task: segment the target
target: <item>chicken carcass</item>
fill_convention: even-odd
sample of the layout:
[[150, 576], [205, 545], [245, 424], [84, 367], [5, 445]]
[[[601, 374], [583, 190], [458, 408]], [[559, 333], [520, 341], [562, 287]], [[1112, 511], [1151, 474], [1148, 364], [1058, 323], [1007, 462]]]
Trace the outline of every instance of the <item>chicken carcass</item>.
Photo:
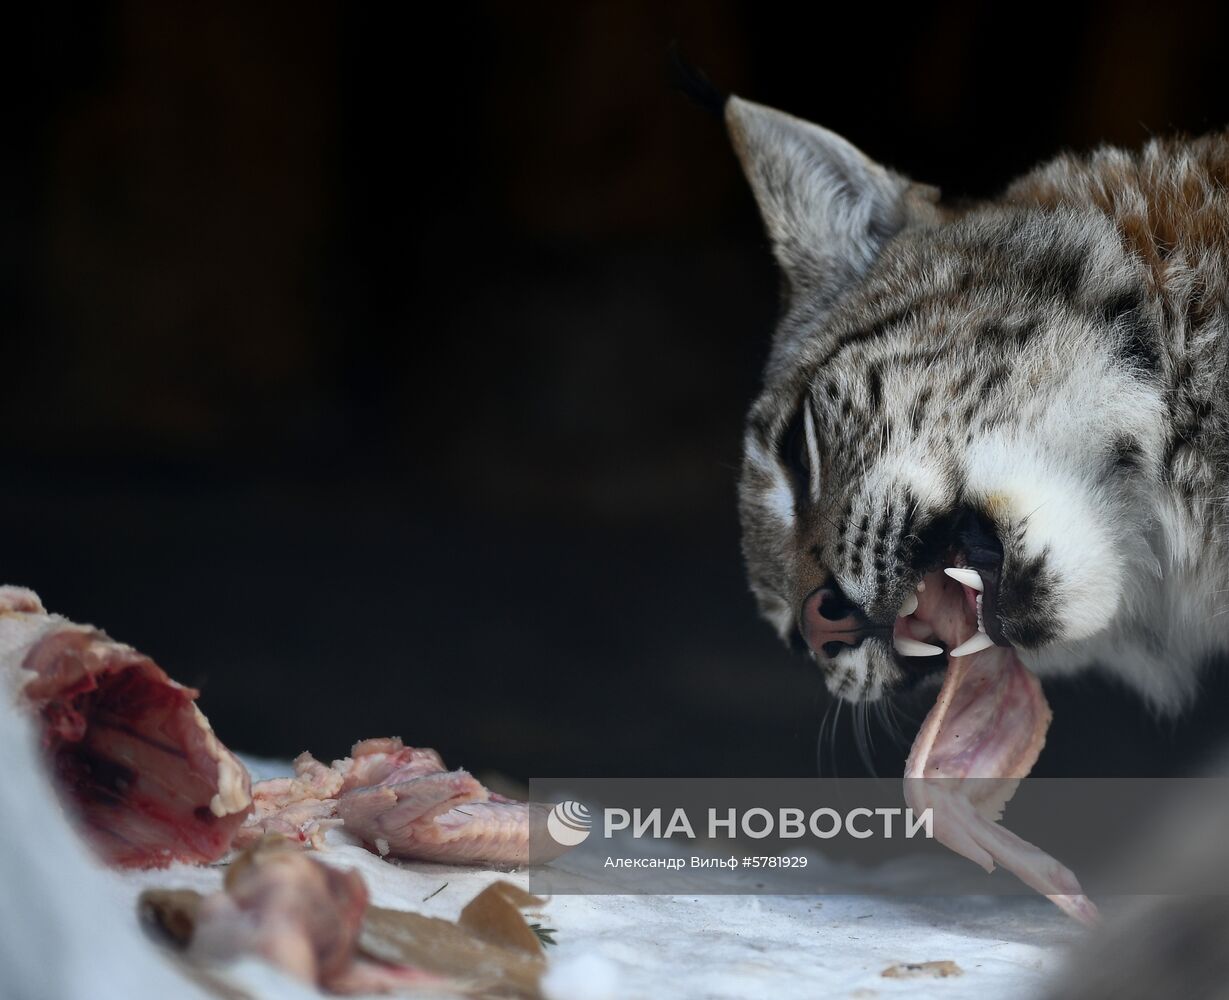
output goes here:
[[35, 593], [18, 587], [0, 587], [0, 675], [11, 683], [18, 701], [36, 718], [58, 790], [78, 818], [89, 840], [106, 861], [120, 866], [161, 867], [176, 861], [208, 863], [222, 856], [251, 809], [250, 782], [244, 766], [220, 743], [195, 703], [198, 692], [174, 682], [152, 659], [94, 629], [46, 612]]
[[305, 752], [295, 760], [295, 776], [257, 783], [252, 790], [257, 809], [240, 834], [239, 844], [248, 844], [268, 832], [280, 833], [310, 847], [321, 847], [325, 830], [339, 824], [380, 854], [406, 859], [512, 868], [530, 863], [530, 823], [543, 822], [550, 807], [512, 800], [491, 792], [465, 770], [448, 770], [435, 750], [405, 746], [397, 737], [365, 740], [352, 747], [351, 755], [327, 767]]

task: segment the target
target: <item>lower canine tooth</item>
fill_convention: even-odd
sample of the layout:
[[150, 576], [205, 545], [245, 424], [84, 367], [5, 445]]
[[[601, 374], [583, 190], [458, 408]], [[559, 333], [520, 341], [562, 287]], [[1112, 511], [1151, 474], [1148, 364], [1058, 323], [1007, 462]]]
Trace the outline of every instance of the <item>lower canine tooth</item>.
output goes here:
[[940, 654], [944, 652], [941, 647], [903, 636], [894, 636], [894, 646], [898, 652], [906, 656], [928, 656]]
[[898, 617], [904, 617], [910, 615], [918, 609], [919, 602], [915, 592], [907, 595], [898, 612]]
[[949, 655], [953, 657], [959, 657], [979, 652], [994, 645], [994, 641], [986, 633], [979, 631], [963, 643], [952, 650]]

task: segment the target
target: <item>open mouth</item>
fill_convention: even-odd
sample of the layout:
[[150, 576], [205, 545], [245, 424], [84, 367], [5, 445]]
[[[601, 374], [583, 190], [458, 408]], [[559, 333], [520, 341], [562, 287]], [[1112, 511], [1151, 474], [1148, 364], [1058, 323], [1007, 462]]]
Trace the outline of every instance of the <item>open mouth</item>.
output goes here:
[[996, 646], [1009, 647], [998, 613], [998, 599], [1003, 559], [1002, 546], [988, 520], [967, 508], [958, 512], [938, 530], [939, 537], [956, 538], [956, 544], [930, 560], [929, 569], [902, 603], [892, 633], [894, 651], [907, 669], [925, 674], [940, 668], [952, 659], [971, 655]]
[[958, 658], [980, 652], [996, 645], [1010, 646], [1002, 635], [995, 608], [993, 583], [998, 582], [967, 566], [951, 566], [928, 573], [919, 581], [915, 592], [907, 596], [899, 611], [892, 635], [894, 649], [906, 666], [927, 671], [943, 666], [948, 658]]

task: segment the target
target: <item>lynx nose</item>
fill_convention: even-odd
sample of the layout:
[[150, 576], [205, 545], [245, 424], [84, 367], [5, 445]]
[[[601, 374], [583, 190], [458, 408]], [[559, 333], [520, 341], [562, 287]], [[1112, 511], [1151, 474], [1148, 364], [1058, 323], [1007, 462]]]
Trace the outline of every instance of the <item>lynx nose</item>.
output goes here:
[[861, 641], [867, 620], [855, 606], [834, 586], [824, 586], [813, 591], [803, 602], [799, 626], [802, 636], [815, 655], [828, 659], [834, 658], [844, 646], [856, 647]]

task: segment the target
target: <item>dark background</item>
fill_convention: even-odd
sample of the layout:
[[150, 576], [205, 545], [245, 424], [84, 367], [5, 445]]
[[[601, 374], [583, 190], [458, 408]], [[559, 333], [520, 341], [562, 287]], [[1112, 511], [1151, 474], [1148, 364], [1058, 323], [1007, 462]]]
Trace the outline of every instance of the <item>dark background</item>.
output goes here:
[[[757, 618], [741, 572], [733, 496], [743, 410], [755, 392], [775, 310], [776, 279], [757, 218], [719, 124], [668, 88], [665, 64], [671, 38], [722, 87], [822, 122], [898, 169], [956, 195], [986, 195], [1058, 148], [1141, 142], [1152, 132], [1217, 128], [1229, 120], [1222, 19], [1212, 7], [1110, 3], [1049, 14], [1013, 5], [936, 4], [897, 21], [873, 4], [773, 8], [753, 3], [493, 4], [450, 15], [423, 5], [45, 4], [10, 36], [24, 74], [13, 90], [3, 177], [4, 338], [0, 449], [1, 575], [37, 589], [49, 607], [136, 644], [201, 693], [203, 706], [226, 743], [258, 753], [341, 755], [356, 738], [392, 734], [440, 749], [451, 763], [512, 775], [803, 775], [823, 773], [861, 774], [849, 711], [820, 739], [827, 699], [814, 666], [787, 653]], [[1222, 669], [1192, 714], [1157, 723], [1127, 695], [1092, 677], [1048, 687], [1057, 715], [1039, 773], [1144, 774], [1190, 766], [1211, 745], [1229, 688]], [[873, 723], [879, 772], [898, 775], [904, 750]]]

